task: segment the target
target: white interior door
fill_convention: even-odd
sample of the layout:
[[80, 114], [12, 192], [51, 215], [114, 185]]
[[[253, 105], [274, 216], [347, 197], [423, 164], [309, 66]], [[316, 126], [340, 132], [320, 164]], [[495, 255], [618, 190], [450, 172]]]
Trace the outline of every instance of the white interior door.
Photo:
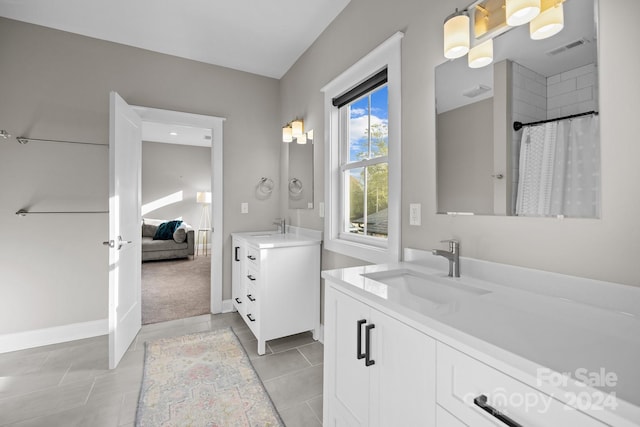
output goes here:
[[141, 219], [140, 214], [141, 172], [141, 120], [137, 113], [115, 92], [110, 92], [109, 182], [109, 344], [109, 368], [114, 369], [134, 339], [141, 327]]

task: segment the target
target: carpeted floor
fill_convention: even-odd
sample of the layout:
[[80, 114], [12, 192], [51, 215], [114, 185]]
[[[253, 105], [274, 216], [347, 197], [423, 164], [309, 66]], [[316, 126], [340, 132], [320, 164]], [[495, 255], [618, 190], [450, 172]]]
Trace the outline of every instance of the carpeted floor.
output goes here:
[[142, 263], [142, 324], [148, 324], [171, 320], [185, 318], [210, 313], [210, 269], [211, 257], [198, 256], [191, 259], [185, 259], [161, 261], [151, 261]]

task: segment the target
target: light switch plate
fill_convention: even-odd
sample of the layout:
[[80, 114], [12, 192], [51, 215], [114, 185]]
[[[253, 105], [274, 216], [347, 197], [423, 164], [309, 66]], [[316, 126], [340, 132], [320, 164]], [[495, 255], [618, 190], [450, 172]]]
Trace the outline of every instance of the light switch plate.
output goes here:
[[247, 214], [249, 211], [248, 203], [246, 202], [242, 202], [241, 205], [241, 213], [243, 214]]
[[325, 206], [324, 202], [319, 202], [318, 207], [319, 205], [319, 217], [323, 218], [325, 215], [325, 211], [324, 213], [325, 207]]
[[420, 226], [421, 224], [421, 204], [417, 203], [411, 203], [410, 206], [410, 213], [409, 211], [410, 216], [409, 221], [410, 221], [410, 225]]

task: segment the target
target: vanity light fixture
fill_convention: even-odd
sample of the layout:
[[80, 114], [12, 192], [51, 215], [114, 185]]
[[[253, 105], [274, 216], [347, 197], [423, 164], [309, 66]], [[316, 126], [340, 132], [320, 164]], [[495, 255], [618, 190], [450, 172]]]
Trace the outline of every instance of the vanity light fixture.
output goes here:
[[291, 122], [292, 133], [292, 136], [295, 138], [302, 136], [304, 133], [304, 124], [302, 119], [297, 119]]
[[282, 136], [283, 142], [289, 143], [293, 141], [292, 129], [290, 125], [287, 125], [282, 128]]
[[444, 26], [444, 56], [452, 60], [463, 56], [468, 53], [468, 64], [470, 68], [479, 68], [491, 64], [493, 60], [493, 39], [507, 31], [512, 27], [530, 23], [530, 37], [534, 40], [541, 40], [555, 35], [564, 28], [564, 19], [563, 0], [476, 0], [461, 11], [456, 11], [445, 19]]
[[543, 0], [543, 8], [540, 14], [530, 22], [530, 37], [534, 40], [540, 40], [548, 38], [560, 32], [564, 27], [564, 12], [562, 0]]
[[297, 144], [306, 144], [307, 142], [307, 135], [305, 134], [299, 135], [301, 136], [296, 137], [296, 140]]
[[541, 9], [541, 0], [506, 0], [505, 3], [506, 21], [509, 26], [517, 26], [525, 24], [529, 22], [539, 14]]
[[493, 62], [493, 39], [489, 39], [475, 46], [469, 51], [468, 58], [468, 64], [470, 68], [480, 68], [488, 65]]
[[466, 10], [460, 12], [456, 9], [454, 13], [446, 18], [444, 24], [444, 55], [446, 58], [453, 59], [464, 56], [469, 51], [470, 39], [470, 22], [468, 14]]

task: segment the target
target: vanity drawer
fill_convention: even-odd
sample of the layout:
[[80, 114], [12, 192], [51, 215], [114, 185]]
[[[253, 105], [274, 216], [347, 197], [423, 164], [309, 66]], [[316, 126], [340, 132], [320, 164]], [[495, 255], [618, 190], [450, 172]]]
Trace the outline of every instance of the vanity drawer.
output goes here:
[[[437, 403], [465, 424], [473, 427], [518, 425], [527, 426], [559, 426], [604, 427], [602, 423], [585, 414], [567, 406], [563, 403], [473, 358], [442, 343], [437, 344]], [[499, 420], [500, 415], [490, 415], [490, 408], [493, 408], [516, 423], [511, 424]]]
[[250, 264], [257, 265], [259, 261], [260, 253], [259, 249], [255, 247], [251, 246], [248, 246], [246, 250], [246, 258], [247, 260]]

